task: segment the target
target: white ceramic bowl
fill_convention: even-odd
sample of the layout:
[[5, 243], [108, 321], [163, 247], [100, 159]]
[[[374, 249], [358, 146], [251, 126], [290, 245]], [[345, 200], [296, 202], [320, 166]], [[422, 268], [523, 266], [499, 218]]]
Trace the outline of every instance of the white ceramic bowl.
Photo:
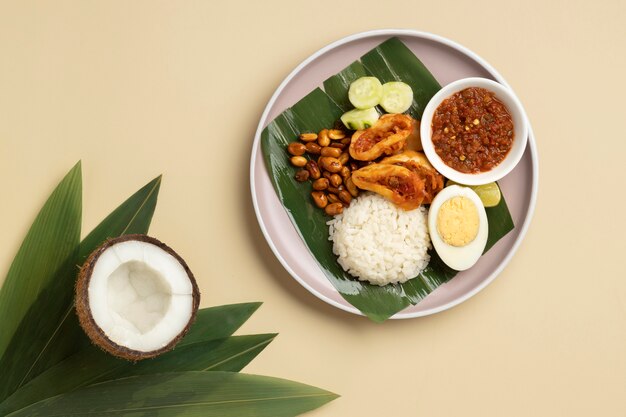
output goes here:
[[[427, 157], [434, 167], [447, 178], [461, 184], [470, 185], [477, 185], [486, 184], [500, 179], [509, 173], [517, 164], [520, 160], [526, 147], [528, 132], [527, 120], [522, 106], [519, 100], [510, 89], [497, 82], [484, 78], [464, 78], [453, 82], [443, 87], [428, 103], [423, 113], [420, 130], [422, 146]], [[503, 161], [489, 171], [473, 174], [462, 173], [445, 164], [435, 151], [431, 138], [432, 129], [431, 129], [433, 114], [442, 101], [456, 93], [470, 87], [477, 87], [486, 89], [494, 93], [497, 98], [507, 107], [512, 117], [514, 128], [514, 137], [513, 146]]]

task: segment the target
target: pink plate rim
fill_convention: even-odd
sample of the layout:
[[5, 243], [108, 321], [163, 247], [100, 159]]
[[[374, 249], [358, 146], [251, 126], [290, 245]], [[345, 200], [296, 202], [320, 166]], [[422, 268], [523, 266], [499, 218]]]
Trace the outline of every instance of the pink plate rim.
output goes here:
[[[505, 80], [488, 62], [469, 49], [455, 42], [441, 36], [426, 32], [409, 29], [380, 29], [362, 32], [347, 36], [323, 47], [299, 64], [280, 84], [270, 99], [263, 112], [256, 131], [253, 142], [250, 163], [250, 186], [255, 214], [262, 232], [273, 253], [287, 272], [304, 287], [318, 298], [335, 307], [354, 314], [363, 315], [359, 310], [352, 306], [339, 303], [316, 290], [294, 271], [281, 254], [272, 240], [261, 215], [256, 192], [255, 168], [257, 160], [256, 156], [260, 145], [261, 134], [267, 122], [268, 116], [277, 99], [289, 82], [314, 60], [329, 51], [345, 44], [372, 37], [385, 36], [396, 36], [415, 37], [440, 43], [464, 54], [475, 61], [494, 77], [497, 81], [510, 88], [509, 84]], [[429, 309], [413, 312], [400, 311], [391, 317], [391, 319], [406, 319], [426, 316], [447, 310], [469, 299], [490, 284], [508, 264], [520, 246], [531, 222], [535, 209], [538, 192], [538, 155], [533, 130], [529, 120], [528, 125], [528, 146], [532, 163], [532, 184], [529, 205], [518, 235], [508, 253], [500, 262], [494, 271], [477, 286], [449, 302]]]

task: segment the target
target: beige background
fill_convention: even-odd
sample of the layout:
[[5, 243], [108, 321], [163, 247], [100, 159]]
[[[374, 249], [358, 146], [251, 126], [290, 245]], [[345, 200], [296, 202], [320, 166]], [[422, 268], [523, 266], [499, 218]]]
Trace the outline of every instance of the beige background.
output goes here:
[[[151, 233], [175, 247], [187, 260], [201, 283], [203, 306], [258, 300], [266, 303], [241, 331], [281, 333], [246, 371], [296, 379], [337, 392], [343, 397], [309, 415], [316, 416], [626, 416], [626, 274], [624, 270], [624, 171], [626, 152], [624, 125], [626, 10], [624, 1], [541, 1], [505, 2], [329, 1], [298, 2], [286, 0], [242, 3], [233, 1], [56, 1], [0, 3], [0, 174], [1, 202], [0, 277], [5, 274], [21, 240], [43, 201], [64, 173], [82, 158], [84, 173], [84, 230], [89, 230], [113, 207], [160, 172], [165, 176]], [[272, 257], [256, 223], [249, 196], [248, 161], [255, 126], [268, 99], [281, 80], [303, 59], [329, 42], [354, 32], [385, 27], [410, 28], [434, 32], [462, 43], [484, 57], [504, 75], [524, 102], [536, 134], [540, 158], [540, 190], [535, 219], [516, 257], [496, 281], [475, 297], [452, 310], [427, 318], [376, 324], [325, 305], [297, 284]]]

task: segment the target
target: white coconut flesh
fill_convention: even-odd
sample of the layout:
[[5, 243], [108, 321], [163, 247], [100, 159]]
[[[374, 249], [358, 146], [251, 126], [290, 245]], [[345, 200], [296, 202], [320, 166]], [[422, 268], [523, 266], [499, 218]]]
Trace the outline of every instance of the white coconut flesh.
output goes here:
[[165, 250], [149, 242], [133, 240], [114, 244], [102, 252], [94, 266], [88, 286], [89, 305], [92, 317], [98, 326], [112, 342], [132, 350], [143, 352], [151, 352], [162, 348], [174, 339], [185, 329], [193, 314], [193, 286], [185, 269], [177, 259]]

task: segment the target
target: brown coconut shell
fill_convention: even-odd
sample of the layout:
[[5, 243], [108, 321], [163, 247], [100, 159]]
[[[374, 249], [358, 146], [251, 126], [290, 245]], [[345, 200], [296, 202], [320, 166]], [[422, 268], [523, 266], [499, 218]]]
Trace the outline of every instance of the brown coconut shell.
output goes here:
[[[200, 301], [200, 292], [193, 274], [184, 260], [171, 248], [162, 242], [152, 237], [141, 234], [130, 234], [107, 240], [90, 254], [80, 270], [75, 289], [75, 301], [76, 311], [81, 326], [93, 343], [104, 351], [120, 358], [135, 361], [156, 357], [173, 349], [178, 342], [184, 337], [195, 320]], [[105, 250], [114, 245], [128, 241], [139, 241], [149, 243], [157, 246], [173, 256], [183, 266], [192, 285], [192, 293], [193, 303], [191, 316], [185, 328], [163, 348], [148, 352], [136, 351], [120, 345], [109, 339], [93, 318], [90, 308], [88, 290], [93, 270], [100, 256]]]

